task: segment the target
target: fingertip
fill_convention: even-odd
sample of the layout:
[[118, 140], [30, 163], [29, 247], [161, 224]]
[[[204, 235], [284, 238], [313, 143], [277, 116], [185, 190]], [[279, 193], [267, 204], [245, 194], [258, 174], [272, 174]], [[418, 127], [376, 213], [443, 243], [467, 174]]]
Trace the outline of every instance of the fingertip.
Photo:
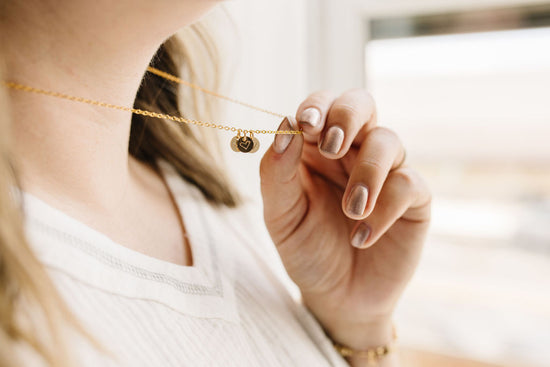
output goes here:
[[318, 139], [318, 137], [321, 132], [324, 125], [323, 114], [319, 108], [315, 106], [311, 106], [302, 110], [298, 110], [296, 116], [297, 123], [303, 132], [304, 140], [310, 143], [315, 143]]
[[371, 233], [371, 228], [367, 223], [363, 222], [359, 222], [355, 229], [352, 233], [350, 240], [351, 245], [356, 248], [361, 249], [365, 249], [369, 247], [368, 241]]
[[309, 107], [304, 109], [301, 113], [297, 118], [298, 122], [303, 126], [311, 129], [315, 129], [319, 127], [321, 123], [321, 117], [322, 115], [320, 110], [316, 107]]
[[[273, 150], [278, 154], [283, 154], [286, 150], [290, 144], [294, 136], [295, 135], [289, 134], [276, 134], [273, 141], [272, 146]], [[280, 131], [293, 130], [296, 124], [294, 118], [290, 116], [286, 116], [283, 120], [279, 126], [277, 130]]]
[[366, 218], [365, 212], [369, 199], [369, 191], [368, 187], [364, 184], [360, 182], [348, 184], [349, 189], [345, 190], [350, 192], [345, 193], [342, 201], [344, 211], [350, 219], [360, 220]]
[[330, 159], [339, 159], [342, 154], [342, 150], [345, 137], [344, 129], [338, 125], [332, 125], [327, 129], [322, 137], [320, 137], [318, 144], [318, 148], [321, 154], [326, 157]]

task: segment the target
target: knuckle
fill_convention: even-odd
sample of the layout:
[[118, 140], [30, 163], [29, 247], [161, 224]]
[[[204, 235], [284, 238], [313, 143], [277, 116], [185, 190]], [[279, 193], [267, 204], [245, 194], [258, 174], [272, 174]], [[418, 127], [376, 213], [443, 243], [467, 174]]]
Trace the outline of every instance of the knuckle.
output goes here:
[[429, 206], [431, 205], [433, 198], [433, 193], [425, 179], [422, 176], [418, 175], [418, 183], [419, 181], [418, 187], [419, 195], [423, 197], [423, 201]]
[[384, 168], [380, 161], [372, 159], [361, 159], [357, 164], [360, 170], [363, 171], [384, 171]]
[[335, 119], [341, 120], [345, 120], [349, 121], [358, 120], [360, 117], [360, 113], [358, 109], [354, 105], [341, 103], [334, 105], [331, 109], [331, 117]]
[[423, 210], [428, 212], [424, 219], [429, 220], [432, 205], [433, 195], [427, 183], [419, 173], [408, 167], [403, 167], [391, 172], [389, 176], [389, 180], [390, 190], [399, 195], [404, 195], [411, 198], [413, 207], [417, 209], [423, 208]]
[[333, 92], [329, 90], [320, 90], [310, 94], [302, 103], [299, 108], [306, 108], [311, 106], [315, 106], [322, 107], [328, 104], [333, 97]]
[[332, 90], [328, 89], [322, 89], [312, 93], [310, 96], [315, 97], [317, 97], [325, 99], [329, 99], [333, 97], [334, 96], [334, 92]]
[[367, 139], [372, 143], [374, 143], [378, 146], [392, 152], [399, 152], [404, 151], [403, 143], [397, 133], [390, 129], [385, 127], [375, 126], [369, 133]]
[[392, 130], [386, 127], [380, 126], [375, 126], [371, 132], [371, 134], [383, 139], [386, 139], [393, 142], [400, 142], [400, 139], [398, 135]]
[[410, 169], [404, 168], [399, 169], [395, 170], [390, 173], [391, 178], [394, 184], [402, 188], [414, 189], [416, 185], [416, 180], [414, 175]]
[[304, 100], [300, 106], [300, 109], [303, 109], [314, 106], [316, 107], [323, 106], [325, 100], [320, 97], [316, 96], [313, 97], [308, 97], [305, 101]]
[[343, 94], [344, 95], [352, 94], [369, 95], [369, 93], [366, 89], [359, 87], [354, 87], [346, 90]]
[[353, 88], [348, 90], [343, 94], [347, 96], [348, 96], [353, 100], [357, 101], [357, 103], [362, 104], [369, 106], [374, 110], [376, 109], [376, 105], [375, 100], [372, 94], [367, 90], [363, 88]]
[[353, 88], [347, 89], [343, 94], [343, 96], [354, 96], [371, 101], [373, 101], [374, 100], [370, 92], [364, 88], [359, 87], [355, 87]]

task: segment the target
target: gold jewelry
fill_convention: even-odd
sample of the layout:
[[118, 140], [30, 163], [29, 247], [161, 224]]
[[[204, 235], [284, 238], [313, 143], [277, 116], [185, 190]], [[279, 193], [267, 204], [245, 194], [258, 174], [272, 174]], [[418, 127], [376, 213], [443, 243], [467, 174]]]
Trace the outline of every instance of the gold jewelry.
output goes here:
[[395, 350], [395, 343], [397, 339], [396, 329], [394, 325], [392, 325], [392, 340], [389, 344], [368, 349], [364, 350], [356, 350], [333, 341], [333, 345], [336, 350], [342, 357], [347, 358], [351, 357], [358, 358], [366, 358], [368, 366], [376, 366], [381, 359], [391, 353]]
[[[243, 129], [230, 126], [190, 119], [172, 115], [122, 106], [77, 96], [73, 96], [59, 92], [42, 89], [13, 82], [2, 81], [5, 86], [12, 89], [55, 97], [77, 102], [108, 108], [129, 112], [140, 115], [173, 121], [180, 123], [189, 123], [204, 127], [210, 127], [238, 133], [231, 139], [230, 146], [235, 152], [252, 153], [256, 152], [259, 148], [260, 144], [258, 139], [254, 137], [254, 133], [259, 134], [301, 134], [303, 130], [275, 130]], [[175, 76], [152, 67], [148, 67], [148, 71], [165, 79], [197, 89], [203, 92], [228, 101], [278, 117], [285, 117], [285, 115], [276, 113], [217, 93], [206, 89], [194, 84], [183, 80]], [[249, 136], [245, 136], [248, 132]]]
[[146, 70], [152, 73], [163, 78], [177, 83], [182, 84], [201, 91], [207, 94], [209, 94], [218, 98], [224, 99], [230, 102], [242, 105], [243, 106], [278, 117], [283, 118], [285, 117], [285, 115], [270, 111], [266, 109], [260, 108], [247, 103], [220, 94], [209, 90], [192, 83], [186, 81], [175, 76], [150, 66]]

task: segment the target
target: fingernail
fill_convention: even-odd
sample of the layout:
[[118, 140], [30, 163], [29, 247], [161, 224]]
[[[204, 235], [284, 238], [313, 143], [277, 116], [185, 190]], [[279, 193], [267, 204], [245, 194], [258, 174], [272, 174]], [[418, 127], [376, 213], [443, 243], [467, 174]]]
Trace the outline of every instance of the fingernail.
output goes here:
[[[273, 148], [276, 153], [281, 154], [286, 150], [294, 136], [294, 134], [276, 134], [273, 144]], [[291, 125], [291, 120], [295, 127], [297, 125], [294, 118], [290, 116], [288, 116], [283, 119], [277, 130], [292, 130], [296, 129]]]
[[361, 249], [366, 248], [365, 243], [367, 240], [371, 231], [369, 227], [366, 223], [362, 222], [361, 221], [352, 237], [351, 244], [353, 246]]
[[358, 184], [353, 187], [348, 198], [346, 208], [347, 212], [353, 215], [362, 216], [367, 204], [368, 198], [368, 191], [367, 187], [362, 184]]
[[344, 140], [344, 132], [339, 126], [333, 126], [328, 129], [320, 145], [320, 149], [328, 153], [337, 154], [341, 147]]
[[311, 107], [302, 111], [301, 116], [300, 114], [299, 122], [303, 124], [304, 123], [310, 125], [311, 127], [315, 127], [319, 125], [321, 116], [319, 111], [317, 108]]

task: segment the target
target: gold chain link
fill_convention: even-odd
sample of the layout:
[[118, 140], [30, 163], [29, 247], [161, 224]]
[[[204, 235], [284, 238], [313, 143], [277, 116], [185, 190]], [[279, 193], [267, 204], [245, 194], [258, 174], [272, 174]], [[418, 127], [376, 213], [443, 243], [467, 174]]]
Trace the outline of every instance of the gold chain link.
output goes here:
[[[194, 124], [199, 126], [216, 128], [222, 130], [236, 132], [260, 134], [301, 134], [303, 130], [270, 130], [248, 129], [243, 129], [225, 125], [185, 118], [177, 116], [122, 106], [90, 99], [42, 89], [12, 82], [2, 81], [6, 87], [17, 90], [55, 97], [77, 102], [129, 112], [150, 117], [169, 120], [181, 123], [187, 123]], [[149, 71], [168, 80], [183, 84], [220, 98], [278, 117], [284, 117], [286, 116], [242, 102], [206, 89], [167, 73], [154, 68], [148, 67]]]
[[258, 107], [242, 101], [225, 96], [213, 91], [209, 90], [187, 81], [183, 80], [178, 77], [165, 72], [160, 70], [153, 67], [148, 67], [147, 70], [152, 73], [165, 79], [181, 84], [185, 85], [203, 92], [228, 101], [237, 104], [268, 114], [278, 117], [283, 118], [286, 116], [281, 114], [265, 109]]

